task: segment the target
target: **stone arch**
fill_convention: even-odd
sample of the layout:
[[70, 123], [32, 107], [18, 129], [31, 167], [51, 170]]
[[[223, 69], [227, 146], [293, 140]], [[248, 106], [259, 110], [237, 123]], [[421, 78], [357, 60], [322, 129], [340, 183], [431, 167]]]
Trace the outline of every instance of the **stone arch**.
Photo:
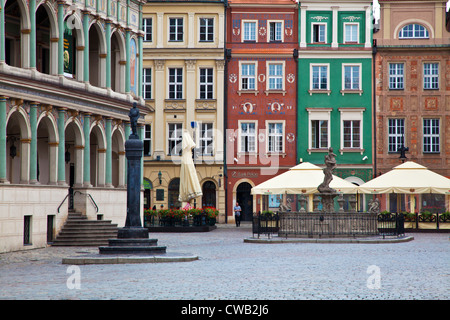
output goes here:
[[414, 18], [416, 19], [410, 19], [404, 20], [397, 25], [394, 29], [393, 39], [398, 39], [398, 35], [401, 29], [407, 25], [412, 24], [418, 24], [423, 26], [428, 30], [430, 38], [434, 38], [434, 30], [431, 24], [428, 22], [424, 20]]
[[91, 24], [89, 28], [89, 83], [94, 86], [101, 87], [106, 87], [106, 41], [102, 25], [94, 20]]
[[[57, 19], [53, 8], [45, 1], [37, 5], [36, 10], [36, 67], [38, 71], [48, 74], [58, 74], [58, 43], [50, 40], [53, 38], [59, 38], [59, 33]], [[44, 14], [46, 14], [48, 18], [48, 27]], [[47, 27], [50, 29], [47, 37], [46, 32]]]
[[[29, 45], [30, 41], [30, 34], [22, 31], [23, 30], [30, 30], [31, 26], [30, 17], [27, 2], [24, 0], [7, 0], [4, 4], [3, 10], [5, 11], [5, 25], [8, 26], [10, 31], [16, 28], [16, 32], [19, 38], [17, 46], [17, 40], [13, 37], [8, 37], [8, 33], [6, 33], [6, 45], [11, 49], [10, 53], [6, 55], [7, 61], [9, 55], [9, 60], [8, 64], [15, 67], [28, 68], [30, 60], [30, 49]], [[19, 8], [20, 13], [19, 18], [19, 26], [15, 28], [13, 26], [14, 22], [7, 19], [6, 15], [9, 10], [14, 10], [14, 6], [16, 3]]]
[[6, 128], [8, 157], [7, 166], [7, 178], [12, 183], [29, 183], [30, 163], [30, 153], [31, 129], [27, 113], [22, 106], [15, 105], [17, 106], [12, 107], [6, 118]]
[[125, 65], [120, 61], [126, 61], [126, 46], [124, 37], [122, 33], [117, 29], [111, 33], [111, 75], [111, 89], [117, 92], [124, 93], [125, 91]]
[[90, 131], [90, 174], [91, 184], [94, 186], [101, 187], [105, 186], [106, 152], [106, 135], [103, 127], [99, 121], [94, 121], [91, 126]]
[[73, 185], [81, 186], [83, 182], [83, 158], [85, 143], [82, 124], [78, 118], [72, 116], [66, 121], [65, 126], [65, 151], [70, 153], [70, 160], [66, 163], [65, 167], [66, 173], [65, 175], [66, 179], [66, 183], [70, 186], [71, 182], [70, 177], [71, 170], [74, 170], [73, 175]]
[[37, 138], [37, 180], [42, 184], [49, 184], [53, 185], [57, 184], [58, 156], [58, 147], [59, 139], [56, 121], [53, 115], [48, 112], [42, 112], [37, 121], [37, 130], [36, 134]]
[[125, 154], [125, 135], [122, 127], [116, 125], [112, 131], [111, 144], [112, 142], [111, 151], [111, 157], [112, 183], [114, 187], [123, 187], [125, 184], [125, 167], [126, 163]]

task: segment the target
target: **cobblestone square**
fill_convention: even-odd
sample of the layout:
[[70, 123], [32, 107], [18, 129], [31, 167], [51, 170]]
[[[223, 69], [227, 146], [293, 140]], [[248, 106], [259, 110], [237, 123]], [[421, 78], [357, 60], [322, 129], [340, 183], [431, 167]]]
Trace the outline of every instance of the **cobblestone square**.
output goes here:
[[[288, 243], [276, 244], [244, 243], [244, 239], [252, 236], [250, 225], [243, 225], [239, 228], [229, 225], [219, 225], [216, 230], [204, 233], [154, 233], [149, 236], [158, 239], [159, 244], [167, 246], [167, 253], [188, 253], [198, 255], [200, 259], [190, 262], [101, 265], [85, 265], [77, 266], [79, 273], [79, 287], [73, 286], [71, 280], [73, 273], [70, 265], [65, 265], [61, 262], [64, 257], [99, 252], [97, 247], [51, 247], [26, 251], [0, 254], [0, 299], [41, 300], [108, 300], [112, 299], [127, 300], [350, 300], [446, 300], [450, 298], [450, 273], [448, 266], [450, 255], [448, 234], [413, 233], [414, 240], [403, 243], [373, 244], [305, 243]], [[379, 283], [372, 281], [374, 276], [378, 276]]]

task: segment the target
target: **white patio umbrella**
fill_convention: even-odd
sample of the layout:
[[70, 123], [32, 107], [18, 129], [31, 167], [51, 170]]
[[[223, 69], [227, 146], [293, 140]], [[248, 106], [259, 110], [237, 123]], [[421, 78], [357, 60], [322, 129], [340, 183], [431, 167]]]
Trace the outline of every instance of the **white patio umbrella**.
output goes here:
[[179, 201], [184, 202], [188, 202], [192, 199], [202, 195], [202, 191], [195, 168], [194, 163], [192, 157], [192, 149], [195, 148], [195, 144], [190, 134], [185, 130], [182, 135], [182, 154], [181, 161], [180, 178], [179, 197]]
[[371, 194], [397, 193], [400, 194], [410, 194], [411, 212], [414, 212], [415, 208], [414, 194], [434, 193], [450, 195], [450, 179], [429, 170], [426, 167], [411, 161], [409, 161], [395, 167], [390, 171], [363, 184], [358, 187], [358, 191], [362, 193]]
[[[313, 194], [318, 192], [317, 187], [323, 182], [324, 178], [323, 169], [315, 165], [308, 162], [304, 162], [291, 168], [287, 171], [264, 182], [252, 188], [252, 195], [261, 194]], [[337, 176], [333, 175], [333, 178], [329, 185], [331, 188], [335, 189], [338, 193], [353, 194], [357, 193], [357, 186]]]
[[390, 171], [363, 184], [358, 187], [358, 191], [362, 193], [376, 194], [377, 193], [390, 193], [413, 194], [429, 193], [450, 194], [450, 179], [447, 178], [432, 171], [423, 166], [412, 161], [408, 161], [395, 167]]

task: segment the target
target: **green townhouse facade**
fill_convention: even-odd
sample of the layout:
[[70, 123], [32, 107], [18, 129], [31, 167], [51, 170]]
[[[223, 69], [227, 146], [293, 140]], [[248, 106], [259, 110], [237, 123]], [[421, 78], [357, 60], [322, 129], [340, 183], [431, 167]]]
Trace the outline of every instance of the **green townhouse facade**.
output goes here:
[[372, 103], [373, 99], [372, 65], [372, 1], [361, 0], [357, 1], [300, 1], [299, 6], [299, 28], [297, 116], [297, 157], [299, 162], [308, 162], [320, 165], [324, 163], [324, 157], [331, 147], [336, 155], [337, 163], [335, 174], [353, 183], [359, 185], [373, 178], [373, 127], [372, 123], [373, 115]]

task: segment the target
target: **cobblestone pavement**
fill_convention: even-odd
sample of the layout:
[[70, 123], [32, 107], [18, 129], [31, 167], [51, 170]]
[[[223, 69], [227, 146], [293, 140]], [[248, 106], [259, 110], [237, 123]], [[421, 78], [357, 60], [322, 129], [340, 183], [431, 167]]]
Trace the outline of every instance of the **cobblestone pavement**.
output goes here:
[[[74, 273], [72, 266], [62, 264], [62, 258], [87, 253], [98, 253], [98, 247], [55, 247], [0, 254], [0, 299], [43, 300], [81, 299], [86, 300], [132, 299], [171, 300], [290, 300], [295, 299], [360, 300], [364, 299], [375, 300], [402, 300], [419, 299], [446, 300], [450, 298], [450, 249], [449, 234], [406, 234], [415, 237], [413, 241], [402, 243], [376, 244], [332, 244], [299, 243], [265, 244], [243, 243], [244, 239], [252, 236], [250, 227], [242, 224], [240, 228], [230, 225], [220, 225], [216, 230], [205, 233], [154, 233], [149, 236], [158, 239], [158, 245], [167, 246], [167, 252], [198, 254], [199, 260], [190, 262], [75, 266], [79, 273]], [[74, 274], [79, 276], [79, 282], [74, 282]]]

